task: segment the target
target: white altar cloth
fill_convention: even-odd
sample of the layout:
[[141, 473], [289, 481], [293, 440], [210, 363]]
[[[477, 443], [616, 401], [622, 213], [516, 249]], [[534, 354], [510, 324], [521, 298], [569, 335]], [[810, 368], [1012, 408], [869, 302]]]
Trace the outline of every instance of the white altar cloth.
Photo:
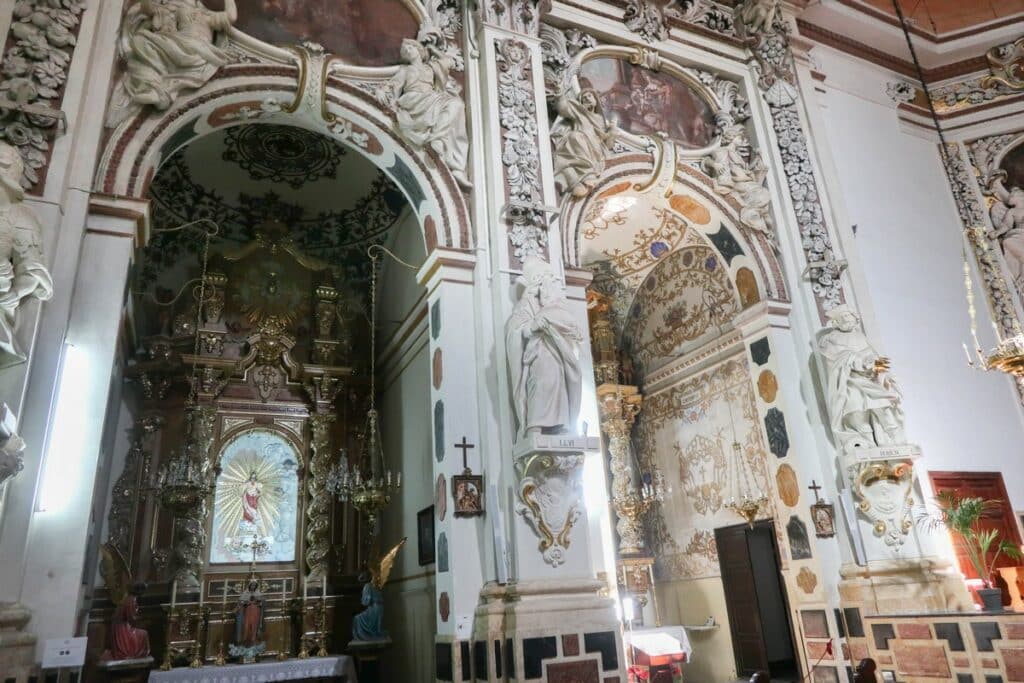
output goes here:
[[150, 683], [270, 683], [281, 681], [335, 677], [340, 677], [346, 683], [358, 683], [353, 659], [349, 656], [339, 655], [324, 657], [311, 657], [307, 659], [291, 659], [283, 661], [271, 661], [249, 664], [230, 664], [223, 666], [206, 666], [195, 669], [186, 666], [165, 671], [154, 670], [150, 674], [149, 679]]

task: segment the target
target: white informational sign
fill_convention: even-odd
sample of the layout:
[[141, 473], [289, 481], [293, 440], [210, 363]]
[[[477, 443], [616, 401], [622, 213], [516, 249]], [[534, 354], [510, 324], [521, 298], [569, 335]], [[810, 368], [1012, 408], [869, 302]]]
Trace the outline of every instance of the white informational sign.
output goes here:
[[87, 637], [64, 639], [48, 639], [45, 644], [42, 660], [42, 669], [77, 668], [84, 666], [87, 643]]

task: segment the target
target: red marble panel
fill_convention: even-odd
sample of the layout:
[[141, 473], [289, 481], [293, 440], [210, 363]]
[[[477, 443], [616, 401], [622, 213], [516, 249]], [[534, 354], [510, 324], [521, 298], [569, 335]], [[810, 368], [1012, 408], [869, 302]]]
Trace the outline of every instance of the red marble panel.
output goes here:
[[891, 665], [893, 664], [892, 657], [889, 655], [878, 655], [877, 660], [878, 664]]
[[807, 642], [806, 647], [808, 655], [808, 659], [813, 662], [821, 660], [834, 660], [834, 655], [826, 652], [830, 642], [826, 641], [824, 642]]
[[592, 658], [592, 660], [552, 663], [546, 665], [546, 683], [602, 683], [597, 660]]
[[1011, 640], [1016, 639], [1024, 639], [1024, 622], [1020, 622], [1016, 623], [1004, 623], [1003, 626], [1006, 638]]
[[955, 657], [953, 660], [953, 666], [960, 668], [965, 668], [970, 666], [970, 662], [968, 658], [964, 657]]
[[895, 657], [899, 674], [929, 678], [938, 678], [947, 679], [952, 678], [944, 647], [940, 645], [923, 645], [892, 641], [892, 647]]
[[983, 669], [999, 669], [999, 662], [995, 659], [989, 658], [985, 658], [981, 660], [981, 665]]
[[576, 634], [566, 634], [562, 636], [563, 657], [578, 656], [580, 652], [579, 641], [579, 636]]
[[870, 656], [868, 648], [866, 644], [858, 642], [855, 642], [850, 644], [850, 659], [853, 661], [858, 662]]
[[1020, 682], [1024, 681], [1024, 648], [1005, 648], [1000, 650], [1002, 655], [1006, 671], [1006, 677], [1009, 682]]
[[904, 639], [921, 639], [928, 640], [932, 639], [931, 629], [928, 623], [914, 623], [899, 623], [895, 626], [899, 638]]

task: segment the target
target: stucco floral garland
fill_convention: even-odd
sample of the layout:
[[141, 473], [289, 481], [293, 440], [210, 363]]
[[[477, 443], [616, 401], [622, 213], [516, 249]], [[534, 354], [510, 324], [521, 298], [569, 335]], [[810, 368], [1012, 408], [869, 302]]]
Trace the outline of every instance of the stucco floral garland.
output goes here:
[[[86, 6], [85, 0], [51, 0], [45, 3], [31, 0], [19, 0], [15, 4], [0, 71], [0, 98], [15, 102], [59, 109], [81, 18]], [[11, 110], [0, 110], [0, 138], [19, 149], [25, 162], [21, 184], [25, 189], [37, 191], [43, 179], [50, 154], [52, 130], [57, 124], [58, 118], [26, 114]]]
[[546, 255], [547, 237], [543, 213], [537, 208], [530, 208], [542, 204], [537, 114], [528, 47], [513, 38], [494, 41], [497, 49], [499, 114], [502, 131], [502, 156], [510, 202], [507, 214], [511, 222], [509, 236], [514, 256], [521, 261], [530, 255]]

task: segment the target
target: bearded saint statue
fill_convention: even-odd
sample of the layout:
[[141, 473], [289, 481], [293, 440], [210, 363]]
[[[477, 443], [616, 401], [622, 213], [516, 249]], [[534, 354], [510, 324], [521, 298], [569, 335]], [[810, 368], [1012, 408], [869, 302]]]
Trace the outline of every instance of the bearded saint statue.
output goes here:
[[19, 347], [15, 337], [18, 309], [24, 300], [31, 297], [44, 301], [53, 296], [53, 281], [43, 261], [40, 226], [34, 211], [23, 203], [24, 191], [21, 185], [23, 161], [19, 151], [8, 143], [0, 142], [0, 368], [26, 361], [26, 356]]
[[582, 339], [581, 332], [568, 308], [566, 298], [558, 278], [548, 262], [531, 255], [523, 264], [523, 273], [518, 282], [524, 289], [506, 325], [506, 346], [512, 384], [514, 410], [517, 423], [517, 441], [525, 436], [546, 433], [570, 433], [575, 430], [580, 409], [582, 376], [577, 348]]

